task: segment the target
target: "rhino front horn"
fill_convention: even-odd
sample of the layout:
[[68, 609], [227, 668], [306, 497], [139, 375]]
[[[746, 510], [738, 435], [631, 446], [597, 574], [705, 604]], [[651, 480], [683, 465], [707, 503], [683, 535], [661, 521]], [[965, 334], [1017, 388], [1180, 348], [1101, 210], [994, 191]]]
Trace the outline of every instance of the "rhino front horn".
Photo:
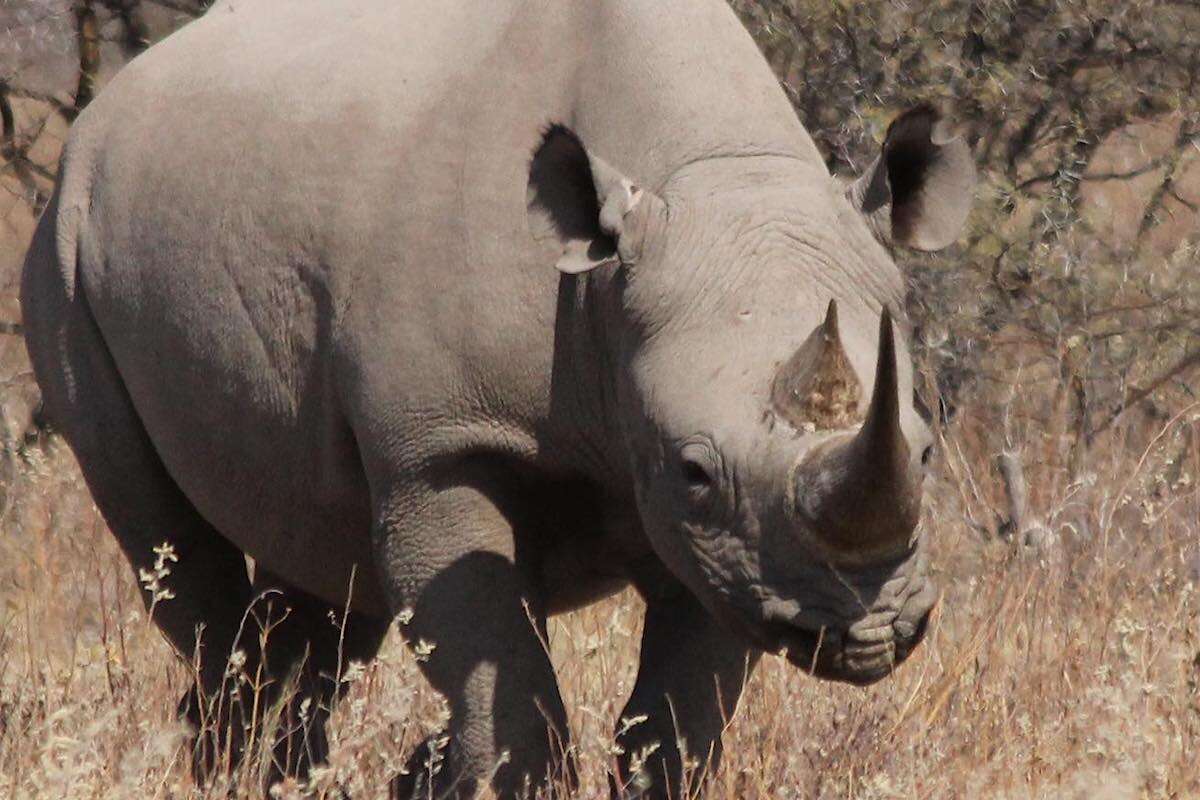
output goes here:
[[850, 557], [877, 558], [906, 551], [920, 514], [920, 472], [912, 467], [909, 447], [901, 425], [897, 359], [891, 314], [886, 307], [881, 316], [874, 391], [860, 431], [830, 440], [801, 461], [794, 470], [793, 510], [823, 542]]
[[873, 394], [866, 418], [856, 440], [864, 457], [869, 458], [882, 478], [897, 478], [908, 471], [909, 450], [901, 427], [897, 364], [893, 326], [889, 309], [885, 305], [880, 318], [879, 343]]

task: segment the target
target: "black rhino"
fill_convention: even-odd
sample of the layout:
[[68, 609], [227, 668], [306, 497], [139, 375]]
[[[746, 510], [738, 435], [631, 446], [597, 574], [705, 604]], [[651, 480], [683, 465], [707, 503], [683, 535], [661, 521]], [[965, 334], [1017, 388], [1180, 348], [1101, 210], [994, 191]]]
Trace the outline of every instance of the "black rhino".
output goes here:
[[[27, 341], [48, 414], [74, 450], [97, 504], [135, 569], [148, 567], [165, 539], [179, 558], [154, 619], [180, 655], [199, 658], [199, 684], [184, 708], [220, 691], [227, 657], [236, 648], [277, 677], [298, 669], [303, 692], [325, 704], [339, 659], [371, 659], [395, 616], [406, 618], [408, 638], [435, 644], [422, 669], [453, 709], [445, 764], [432, 787], [420, 788], [421, 753], [393, 791], [467, 795], [487, 779], [504, 798], [551, 772], [568, 739], [563, 702], [538, 633], [546, 618], [634, 585], [648, 603], [640, 670], [625, 716], [649, 716], [620, 737], [627, 755], [656, 740], [662, 747], [636, 776], [624, 756], [616, 782], [657, 798], [679, 790], [677, 727], [691, 754], [719, 758], [719, 732], [760, 652], [778, 650], [818, 677], [866, 684], [887, 675], [918, 643], [935, 597], [917, 527], [929, 433], [912, 406], [912, 371], [900, 324], [904, 283], [888, 247], [943, 248], [959, 235], [975, 175], [965, 143], [942, 135], [936, 112], [920, 107], [893, 122], [879, 158], [853, 185], [834, 180], [747, 32], [721, 0], [436, 1], [222, 0], [198, 21], [133, 61], [80, 117], [70, 136], [59, 184], [28, 254], [21, 291]], [[280, 592], [291, 611], [264, 655], [239, 631], [245, 610], [264, 588]], [[278, 769], [301, 772], [323, 749], [319, 732], [281, 737]], [[344, 642], [325, 618], [351, 597]]]

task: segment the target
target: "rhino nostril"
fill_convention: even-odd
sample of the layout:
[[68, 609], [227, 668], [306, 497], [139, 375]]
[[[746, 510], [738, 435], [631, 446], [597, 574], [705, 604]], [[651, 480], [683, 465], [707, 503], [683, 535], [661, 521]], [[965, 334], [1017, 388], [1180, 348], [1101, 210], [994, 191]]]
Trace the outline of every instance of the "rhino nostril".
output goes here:
[[933, 455], [933, 445], [927, 445], [923, 450], [921, 456], [921, 463], [923, 466], [927, 466], [931, 460]]

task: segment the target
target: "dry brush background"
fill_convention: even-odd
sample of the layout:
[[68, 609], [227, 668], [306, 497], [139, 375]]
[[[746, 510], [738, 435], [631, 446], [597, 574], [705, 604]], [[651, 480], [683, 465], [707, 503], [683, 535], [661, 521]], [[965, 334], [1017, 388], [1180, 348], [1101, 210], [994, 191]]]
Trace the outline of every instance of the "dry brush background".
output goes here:
[[[937, 423], [941, 453], [924, 519], [944, 593], [928, 642], [893, 678], [867, 690], [818, 683], [771, 657], [759, 669], [727, 734], [726, 761], [712, 788], [718, 798], [1200, 797], [1200, 435], [1200, 403], [1191, 388], [1200, 378], [1200, 38], [1200, 7], [1182, 0], [868, 1], [734, 0], [835, 171], [862, 168], [892, 114], [917, 100], [934, 99], [953, 113], [976, 148], [983, 180], [968, 237], [946, 255], [901, 258], [909, 277], [922, 400]], [[138, 585], [104, 528], [64, 444], [39, 424], [15, 297], [21, 257], [52, 184], [60, 148], [74, 114], [130, 56], [203, 11], [198, 0], [0, 0], [0, 654], [0, 798], [219, 797], [256, 788], [255, 765], [201, 791], [190, 780], [175, 705], [188, 676], [147, 621]], [[404, 649], [394, 642], [377, 663], [345, 675], [352, 688], [335, 713], [331, 767], [314, 778], [317, 795], [378, 796], [408, 748], [438, 726], [443, 710]], [[633, 680], [640, 620], [637, 598], [624, 595], [553, 623], [551, 639], [582, 762], [583, 797], [605, 797], [611, 730]]]

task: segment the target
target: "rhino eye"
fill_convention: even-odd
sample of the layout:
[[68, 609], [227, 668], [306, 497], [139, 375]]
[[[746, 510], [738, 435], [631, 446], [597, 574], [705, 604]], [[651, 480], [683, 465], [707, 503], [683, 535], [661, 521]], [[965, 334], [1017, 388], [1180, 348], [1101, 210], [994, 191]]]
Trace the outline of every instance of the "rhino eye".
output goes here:
[[682, 463], [682, 470], [685, 481], [690, 485], [697, 488], [710, 486], [713, 482], [712, 478], [703, 465], [695, 461], [685, 459]]
[[689, 488], [694, 491], [705, 491], [716, 484], [716, 458], [709, 444], [697, 441], [690, 441], [684, 445], [680, 452], [680, 467], [682, 476]]

